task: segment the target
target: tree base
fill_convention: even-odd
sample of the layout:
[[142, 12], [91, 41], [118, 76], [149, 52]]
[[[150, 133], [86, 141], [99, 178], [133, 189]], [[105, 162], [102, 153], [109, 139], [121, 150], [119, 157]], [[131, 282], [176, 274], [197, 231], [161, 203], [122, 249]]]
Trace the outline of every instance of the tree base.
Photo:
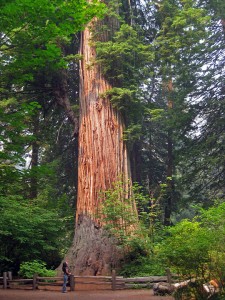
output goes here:
[[109, 236], [106, 230], [92, 220], [89, 216], [85, 215], [79, 215], [76, 225], [75, 235], [73, 243], [66, 256], [70, 269], [72, 274], [77, 275], [90, 275], [88, 276], [111, 275], [112, 269], [118, 269], [120, 265], [122, 254], [118, 249], [115, 238]]

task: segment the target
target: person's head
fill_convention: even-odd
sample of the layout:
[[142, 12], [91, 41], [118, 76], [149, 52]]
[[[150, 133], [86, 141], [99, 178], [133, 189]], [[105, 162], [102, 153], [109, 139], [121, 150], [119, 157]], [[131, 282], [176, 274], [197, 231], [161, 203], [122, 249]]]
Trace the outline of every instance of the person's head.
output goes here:
[[63, 267], [67, 267], [68, 266], [68, 262], [66, 261], [63, 262]]

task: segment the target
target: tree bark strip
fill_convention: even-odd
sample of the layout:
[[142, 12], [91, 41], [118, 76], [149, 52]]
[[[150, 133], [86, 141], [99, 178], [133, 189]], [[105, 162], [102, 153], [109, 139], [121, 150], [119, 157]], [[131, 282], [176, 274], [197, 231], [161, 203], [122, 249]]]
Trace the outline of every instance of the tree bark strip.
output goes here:
[[[105, 93], [112, 88], [108, 81], [103, 77], [100, 67], [95, 62], [96, 54], [94, 46], [92, 44], [92, 30], [87, 26], [82, 35], [80, 52], [84, 56], [80, 63], [80, 109], [79, 132], [78, 186], [78, 192], [76, 218], [76, 226], [74, 243], [67, 256], [71, 268], [76, 274], [95, 275], [107, 275], [111, 274], [112, 269], [118, 266], [121, 255], [118, 251], [115, 240], [108, 236], [102, 226], [102, 222], [96, 219], [95, 215], [102, 200], [99, 196], [99, 193], [112, 187], [112, 183], [118, 180], [118, 176], [126, 183], [131, 177], [130, 165], [127, 148], [123, 139], [124, 123], [123, 119], [120, 113], [113, 108]], [[91, 27], [97, 25], [92, 23]]]

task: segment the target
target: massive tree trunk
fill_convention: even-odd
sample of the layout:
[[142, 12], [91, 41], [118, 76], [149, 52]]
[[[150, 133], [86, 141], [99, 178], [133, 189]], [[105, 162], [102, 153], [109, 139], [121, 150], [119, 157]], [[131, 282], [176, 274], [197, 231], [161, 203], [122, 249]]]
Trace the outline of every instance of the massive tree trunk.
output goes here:
[[79, 132], [78, 192], [75, 234], [74, 242], [67, 256], [71, 268], [73, 273], [78, 274], [101, 275], [110, 274], [112, 269], [118, 265], [120, 257], [114, 240], [108, 236], [102, 226], [102, 221], [97, 220], [95, 215], [102, 200], [99, 196], [100, 191], [108, 190], [120, 175], [125, 183], [131, 176], [127, 147], [123, 139], [124, 123], [123, 119], [120, 113], [113, 108], [105, 93], [112, 88], [108, 81], [103, 77], [100, 67], [95, 63], [96, 53], [91, 39], [92, 32], [89, 25], [82, 34], [81, 47], [81, 53], [83, 57], [80, 66], [80, 109]]
[[[173, 202], [174, 184], [172, 179], [173, 173], [173, 147], [172, 130], [169, 125], [169, 127], [167, 135], [167, 190], [165, 202], [164, 223], [165, 226], [170, 226], [171, 224], [171, 215]], [[173, 83], [171, 79], [170, 79], [167, 84], [167, 93], [168, 101], [167, 99], [168, 112], [170, 116], [170, 110], [174, 109], [173, 108], [173, 100], [171, 99], [173, 90]]]

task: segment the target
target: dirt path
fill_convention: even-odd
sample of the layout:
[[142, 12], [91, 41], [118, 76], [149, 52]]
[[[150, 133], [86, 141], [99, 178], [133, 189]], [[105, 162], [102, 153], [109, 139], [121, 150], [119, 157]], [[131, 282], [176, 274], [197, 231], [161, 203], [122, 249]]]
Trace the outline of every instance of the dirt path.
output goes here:
[[152, 290], [130, 290], [108, 291], [82, 291], [68, 292], [64, 294], [58, 291], [45, 291], [39, 290], [35, 291], [31, 290], [12, 290], [8, 289], [6, 290], [0, 289], [0, 300], [118, 300], [116, 299], [125, 300], [173, 300], [173, 297], [167, 296], [154, 296]]

